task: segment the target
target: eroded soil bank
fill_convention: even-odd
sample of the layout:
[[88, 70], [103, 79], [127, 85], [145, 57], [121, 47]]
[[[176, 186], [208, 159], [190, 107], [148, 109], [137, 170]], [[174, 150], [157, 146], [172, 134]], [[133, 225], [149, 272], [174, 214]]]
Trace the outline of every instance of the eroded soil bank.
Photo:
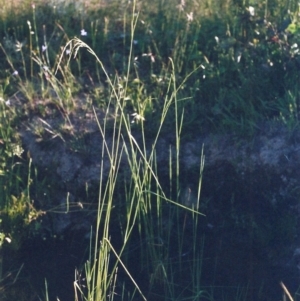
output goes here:
[[[197, 192], [199, 166], [203, 147], [205, 159], [200, 209], [206, 216], [201, 218], [199, 229], [199, 240], [203, 241], [203, 266], [202, 277], [204, 286], [225, 288], [247, 286], [253, 297], [264, 301], [282, 294], [278, 283], [282, 280], [294, 292], [298, 287], [299, 274], [298, 261], [300, 252], [299, 225], [300, 132], [287, 130], [284, 126], [274, 123], [265, 123], [252, 138], [237, 137], [233, 134], [208, 134], [182, 136], [180, 160], [182, 192], [187, 188], [194, 196]], [[51, 117], [31, 116], [29, 121], [24, 122], [20, 128], [20, 133], [25, 153], [29, 153], [38, 172], [38, 181], [47, 181], [47, 185], [41, 184], [41, 192], [35, 187], [36, 204], [47, 213], [41, 218], [38, 236], [26, 243], [19, 258], [20, 262], [26, 262], [27, 267], [40, 265], [45, 268], [37, 268], [41, 280], [46, 276], [54, 289], [53, 296], [62, 295], [67, 299], [72, 290], [71, 272], [85, 261], [91, 227], [94, 226], [100, 170], [102, 138], [93, 111], [82, 113], [76, 112], [70, 114], [68, 126], [63, 115], [57, 114]], [[157, 158], [158, 173], [162, 183], [167, 182], [169, 177], [170, 149], [175, 153], [175, 140], [172, 132], [159, 137], [157, 148]], [[120, 171], [124, 178], [131, 177], [125, 155], [121, 160]], [[110, 162], [106, 153], [103, 160], [104, 180], [109, 169]], [[137, 127], [132, 132], [137, 141], [142, 141]], [[96, 110], [98, 121], [103, 122], [104, 112]], [[69, 285], [61, 287], [57, 284], [59, 276]], [[106, 142], [108, 146], [112, 145], [112, 136], [106, 135]], [[59, 272], [65, 263], [66, 276]], [[185, 242], [185, 254], [189, 252], [188, 242]], [[150, 150], [152, 141], [149, 137], [148, 145]], [[60, 253], [61, 265], [56, 257]], [[46, 266], [50, 263], [51, 272]], [[67, 203], [72, 205], [66, 210]]]

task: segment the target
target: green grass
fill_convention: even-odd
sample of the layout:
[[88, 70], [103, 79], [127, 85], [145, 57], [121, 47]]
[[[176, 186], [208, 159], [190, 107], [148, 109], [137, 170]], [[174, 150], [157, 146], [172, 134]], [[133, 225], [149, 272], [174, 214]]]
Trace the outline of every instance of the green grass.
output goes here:
[[[88, 54], [80, 53], [67, 64], [58, 66], [58, 59], [64, 46], [72, 37], [87, 33], [81, 37], [98, 55], [110, 75], [116, 74], [119, 82], [124, 82], [127, 95], [126, 108], [132, 112], [145, 114], [152, 120], [157, 119], [155, 112], [161, 110], [163, 103], [163, 96], [168, 88], [168, 80], [172, 73], [172, 67], [168, 58], [172, 58], [178, 83], [182, 81], [190, 72], [195, 72], [184, 84], [178, 92], [179, 108], [185, 107], [189, 122], [185, 122], [182, 129], [188, 132], [191, 126], [196, 124], [200, 131], [210, 127], [216, 131], [233, 130], [242, 134], [253, 134], [257, 128], [256, 124], [268, 120], [281, 120], [293, 127], [297, 122], [298, 103], [292, 100], [297, 98], [297, 74], [298, 50], [297, 41], [299, 33], [298, 8], [293, 2], [279, 2], [274, 1], [258, 4], [254, 2], [247, 5], [241, 2], [234, 5], [229, 1], [224, 1], [219, 5], [213, 2], [186, 1], [185, 5], [169, 1], [140, 2], [136, 10], [139, 16], [136, 22], [132, 48], [130, 47], [131, 35], [131, 5], [124, 1], [119, 5], [113, 1], [109, 4], [91, 4], [84, 6], [70, 2], [56, 6], [49, 4], [32, 6], [23, 1], [24, 9], [15, 17], [18, 10], [4, 4], [3, 15], [3, 22], [0, 29], [4, 37], [1, 44], [2, 51], [7, 59], [2, 61], [1, 72], [2, 84], [8, 97], [19, 90], [30, 107], [34, 107], [33, 100], [38, 95], [54, 101], [58, 108], [68, 115], [75, 108], [72, 98], [80, 92], [88, 92], [97, 105], [106, 105], [109, 98], [109, 86], [106, 82], [106, 76], [100, 66], [95, 66]], [[254, 15], [250, 14], [249, 6], [254, 7]], [[128, 61], [128, 55], [131, 50], [131, 61]], [[16, 70], [19, 76], [12, 76]], [[63, 60], [69, 60], [65, 54]]]
[[[36, 115], [47, 120], [53, 113], [62, 116], [65, 122], [63, 126], [54, 129], [44, 120], [42, 126], [32, 129], [41, 140], [47, 134], [63, 139], [68, 135], [71, 147], [84, 153], [84, 139], [73, 134], [72, 115], [88, 109], [103, 109], [104, 120], [97, 120], [102, 139], [102, 146], [97, 223], [92, 231], [96, 235], [90, 244], [90, 255], [83, 272], [86, 282], [79, 277], [75, 281], [75, 300], [113, 300], [118, 293], [125, 300], [144, 299], [155, 300], [214, 300], [213, 294], [201, 285], [204, 238], [199, 239], [199, 223], [200, 195], [204, 162], [203, 150], [199, 149], [199, 155], [202, 159], [194, 183], [185, 188], [179, 157], [182, 139], [194, 139], [194, 133], [233, 131], [236, 135], [252, 135], [267, 122], [281, 122], [292, 130], [298, 126], [299, 95], [298, 82], [299, 49], [297, 43], [300, 34], [297, 3], [292, 1], [270, 1], [266, 2], [244, 1], [192, 1], [158, 0], [137, 2], [117, 1], [81, 4], [70, 1], [57, 5], [26, 1], [8, 4], [2, 3], [0, 30], [3, 38], [0, 42], [0, 51], [5, 59], [0, 62], [0, 88], [1, 94], [0, 137], [5, 143], [0, 151], [6, 156], [0, 168], [10, 170], [5, 179], [9, 184], [1, 199], [0, 210], [12, 210], [16, 204], [22, 206], [21, 218], [27, 226], [28, 214], [41, 214], [30, 205], [29, 187], [31, 183], [31, 162], [24, 157], [16, 163], [17, 154], [8, 148], [19, 146], [18, 121]], [[157, 158], [158, 140], [166, 133], [171, 133], [175, 147], [166, 149], [170, 157], [168, 179], [161, 179]], [[139, 268], [146, 276], [141, 288], [136, 271], [131, 267], [132, 253], [139, 258]], [[1, 224], [0, 247], [13, 232], [12, 228]], [[118, 242], [111, 236], [111, 229], [120, 223]], [[127, 177], [119, 170], [124, 157], [129, 168]], [[247, 293], [241, 288], [237, 293], [236, 300], [247, 300]], [[104, 159], [110, 162], [109, 177], [104, 176]], [[13, 107], [8, 104], [15, 97], [21, 105]], [[9, 185], [20, 188], [13, 197]], [[10, 196], [15, 203], [7, 203]]]
[[[194, 208], [190, 209], [178, 203], [178, 199], [172, 200], [167, 195], [161, 185], [157, 171], [156, 160], [156, 145], [170, 107], [175, 105], [176, 135], [176, 142], [175, 166], [170, 165], [170, 173], [175, 172], [176, 183], [170, 194], [178, 195], [179, 189], [179, 178], [180, 122], [180, 118], [177, 113], [176, 102], [177, 89], [174, 79], [174, 72], [169, 84], [169, 94], [165, 98], [165, 102], [161, 116], [160, 124], [149, 155], [147, 151], [143, 119], [139, 120], [142, 137], [142, 144], [140, 145], [132, 134], [131, 123], [125, 111], [124, 101], [127, 97], [120, 88], [120, 82], [116, 87], [107, 74], [107, 80], [110, 85], [116, 103], [114, 115], [119, 115], [121, 119], [115, 121], [113, 133], [109, 132], [114, 138], [111, 145], [106, 145], [106, 120], [103, 125], [99, 124], [99, 129], [103, 137], [102, 156], [111, 162], [111, 168], [107, 181], [103, 181], [103, 172], [101, 168], [98, 214], [94, 252], [86, 265], [87, 287], [87, 294], [78, 285], [77, 288], [84, 300], [100, 300], [113, 299], [117, 270], [122, 268], [133, 283], [136, 291], [145, 300], [147, 299], [130, 273], [131, 267], [123, 262], [122, 256], [130, 241], [133, 229], [138, 228], [142, 240], [146, 238], [148, 242], [146, 251], [141, 247], [141, 265], [146, 265], [150, 275], [150, 285], [148, 295], [152, 294], [157, 282], [165, 283], [164, 298], [176, 298], [178, 292], [175, 288], [175, 283], [172, 278], [173, 269], [178, 266], [183, 271], [181, 260], [182, 248], [184, 237], [185, 228], [178, 228], [176, 232], [172, 234], [170, 229], [164, 229], [164, 215], [168, 214], [168, 220], [175, 220], [183, 218], [177, 208], [181, 208], [190, 211], [196, 224], [198, 219], [199, 198], [200, 188], [198, 194], [198, 200]], [[131, 180], [125, 181], [126, 193], [122, 232], [122, 244], [120, 250], [116, 251], [110, 240], [110, 223], [119, 174], [120, 161], [124, 153], [130, 168]], [[75, 47], [71, 50], [77, 52], [81, 48], [86, 48], [95, 58], [106, 73], [102, 63], [90, 47], [80, 40], [76, 39], [69, 42]], [[176, 263], [170, 264], [169, 254], [174, 246], [171, 235], [175, 235], [177, 241], [178, 259]], [[193, 265], [200, 260], [198, 250], [194, 250], [195, 259]], [[114, 254], [117, 261], [111, 265], [108, 258]], [[167, 201], [173, 206], [165, 212], [164, 205]], [[199, 187], [200, 187], [203, 165], [201, 165], [199, 176]], [[132, 29], [134, 33], [135, 18], [132, 18]], [[186, 287], [180, 287], [180, 295], [184, 291]], [[197, 269], [193, 272], [197, 275], [202, 271]], [[124, 260], [130, 260], [125, 255]], [[152, 223], [155, 216], [156, 222]], [[150, 270], [154, 271], [152, 276]], [[196, 242], [196, 232], [194, 238]]]

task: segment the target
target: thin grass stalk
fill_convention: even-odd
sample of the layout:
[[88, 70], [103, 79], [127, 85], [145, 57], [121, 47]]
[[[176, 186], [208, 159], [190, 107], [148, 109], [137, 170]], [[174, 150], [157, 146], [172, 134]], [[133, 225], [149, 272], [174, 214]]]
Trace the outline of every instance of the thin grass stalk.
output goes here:
[[[126, 69], [126, 61], [125, 56], [126, 56], [125, 52], [126, 46], [126, 19], [127, 13], [125, 8], [123, 16], [123, 57], [122, 61], [123, 65], [123, 70], [127, 70], [128, 72], [129, 67], [131, 62], [129, 61]], [[134, 0], [133, 6], [135, 5], [135, 1]], [[128, 77], [125, 77], [127, 78], [126, 82], [127, 84]], [[129, 58], [131, 57], [129, 53]], [[131, 21], [132, 23], [132, 19], [131, 17]], [[128, 74], [126, 75], [128, 76]], [[129, 3], [130, 5], [130, 2]], [[126, 89], [125, 90], [126, 92]]]
[[[3, 250], [2, 246], [0, 246], [0, 283], [2, 282], [3, 278], [3, 256], [4, 258]], [[1, 239], [3, 239], [2, 237]]]
[[[176, 190], [177, 200], [178, 202], [178, 198], [180, 189], [180, 182], [179, 184], [180, 178], [179, 179], [180, 171], [180, 137], [182, 125], [183, 117], [183, 113], [182, 115], [180, 123], [179, 124], [178, 108], [177, 91], [175, 70], [173, 61], [170, 59], [172, 70], [171, 79], [172, 77], [173, 92], [170, 98], [174, 98], [175, 114], [174, 119], [175, 117], [175, 138], [176, 142], [175, 151], [175, 161], [176, 159], [175, 167], [176, 171], [175, 172], [176, 185], [175, 190]], [[178, 237], [178, 241], [179, 253], [180, 255], [182, 253], [183, 235], [182, 236]], [[177, 222], [178, 232], [179, 233], [182, 231], [179, 229], [179, 225]], [[179, 211], [177, 211], [177, 218], [179, 218], [178, 213], [179, 215]], [[184, 228], [182, 233], [183, 234], [184, 234]]]
[[21, 56], [22, 64], [24, 72], [24, 76], [26, 82], [27, 80], [27, 69], [25, 61], [25, 59], [23, 51], [23, 44], [19, 42], [17, 42], [17, 45], [21, 47], [19, 49]]
[[[120, 150], [113, 145], [110, 151], [111, 165], [110, 171], [108, 177], [108, 181], [105, 187], [104, 194], [105, 198], [101, 199], [102, 191], [99, 192], [99, 205], [97, 222], [96, 237], [96, 251], [98, 248], [97, 243], [99, 238], [98, 237], [100, 223], [102, 219], [103, 209], [104, 200], [107, 199], [106, 212], [104, 216], [103, 235], [102, 242], [100, 248], [99, 255], [97, 255], [95, 250], [95, 255], [94, 262], [97, 263], [97, 269], [96, 273], [97, 281], [96, 286], [92, 287], [97, 287], [96, 296], [96, 301], [100, 296], [104, 297], [111, 283], [113, 275], [113, 272], [112, 272], [111, 276], [108, 276], [109, 270], [109, 260], [108, 255], [110, 250], [108, 245], [103, 241], [109, 239], [109, 227], [112, 205], [113, 198], [115, 186], [119, 168], [120, 160], [122, 156], [122, 150]], [[105, 141], [105, 133], [102, 129], [103, 139], [103, 150], [108, 148], [108, 147]], [[102, 155], [102, 161], [101, 178], [103, 178], [103, 162], [104, 152]], [[115, 265], [111, 271], [115, 271], [116, 267]], [[99, 121], [98, 122], [99, 128], [101, 129]], [[100, 184], [100, 185], [102, 189], [102, 184]], [[103, 257], [105, 259], [103, 262]], [[116, 128], [113, 129], [116, 131]]]
[[[127, 223], [126, 228], [124, 234], [124, 243], [126, 243], [129, 237], [135, 223], [140, 206], [140, 201], [139, 199], [142, 194], [142, 190], [141, 187], [143, 186], [140, 182], [140, 172], [141, 164], [140, 166], [141, 161], [137, 159], [137, 153], [132, 143], [130, 143], [130, 149], [127, 148], [125, 141], [124, 142], [124, 147], [130, 170], [131, 170], [133, 182], [134, 191], [134, 195], [137, 191], [137, 205], [134, 215], [133, 212], [133, 205], [134, 203], [131, 199], [130, 204], [131, 204], [128, 213], [128, 217], [133, 215], [133, 218], [131, 223], [129, 218], [127, 218]], [[128, 128], [130, 128], [129, 123], [129, 121], [127, 121]]]
[[46, 278], [45, 281], [45, 290], [46, 294], [45, 295], [46, 301], [49, 301], [48, 288], [48, 284]]
[[[202, 184], [204, 167], [205, 161], [204, 150], [204, 146], [203, 144], [201, 151], [200, 160], [199, 173], [199, 177], [197, 195], [197, 201], [195, 209], [197, 211], [199, 211], [200, 205], [200, 200]], [[195, 221], [195, 227], [197, 230], [198, 226], [198, 215], [195, 216], [193, 212], [193, 218]], [[197, 233], [196, 232], [194, 235], [195, 239], [197, 235]]]
[[[204, 250], [205, 240], [205, 236], [201, 239], [201, 243], [200, 247], [201, 249], [196, 248], [196, 247], [195, 243], [194, 243], [193, 248], [193, 259], [191, 263], [192, 269], [191, 267], [192, 275], [192, 282], [193, 280], [192, 287], [194, 292], [198, 292], [201, 291], [202, 269]], [[194, 242], [198, 241], [194, 238]]]
[[288, 297], [290, 301], [294, 301], [294, 300], [291, 295], [287, 288], [286, 287], [283, 282], [280, 282], [280, 286], [281, 286], [284, 292], [285, 296], [287, 296]]
[[[97, 290], [97, 286], [96, 283], [97, 277], [101, 276], [100, 272], [96, 271], [97, 265], [98, 254], [99, 244], [98, 246], [100, 240], [99, 235], [100, 224], [102, 220], [102, 217], [104, 213], [104, 201], [103, 195], [104, 193], [102, 184], [104, 179], [103, 180], [104, 174], [103, 176], [104, 164], [104, 160], [105, 151], [107, 148], [105, 136], [106, 123], [107, 121], [105, 117], [104, 122], [104, 129], [103, 133], [101, 132], [102, 128], [101, 127], [98, 119], [96, 118], [97, 123], [101, 133], [103, 137], [101, 158], [100, 165], [100, 177], [99, 194], [98, 192], [99, 197], [98, 204], [97, 217], [95, 233], [95, 241], [93, 257], [90, 255], [91, 260], [85, 264], [85, 268], [87, 280], [87, 301], [97, 300], [96, 298], [99, 294]], [[95, 110], [94, 111], [95, 116], [97, 116]], [[90, 266], [93, 264], [93, 267]], [[106, 255], [108, 254], [103, 254]]]
[[122, 266], [125, 271], [135, 286], [136, 288], [139, 292], [142, 298], [146, 301], [147, 301], [147, 300], [143, 294], [139, 287], [135, 281], [132, 277], [131, 275], [124, 264], [119, 256], [112, 246], [109, 240], [107, 239], [105, 239], [105, 240], [111, 249], [118, 260], [118, 261]]
[[41, 57], [39, 46], [38, 31], [37, 31], [36, 14], [35, 9], [35, 5], [33, 2], [32, 6], [33, 14], [33, 21], [34, 31], [36, 43], [36, 51], [38, 56]]
[[32, 80], [33, 76], [33, 64], [32, 55], [33, 51], [32, 44], [32, 34], [33, 34], [31, 25], [30, 21], [27, 21], [29, 32], [29, 43], [30, 59], [30, 77]]
[[50, 63], [48, 50], [48, 46], [46, 32], [46, 27], [47, 26], [43, 25], [43, 35], [44, 43], [43, 47], [44, 45], [44, 49], [46, 60], [47, 65], [50, 69]]
[[[1, 43], [0, 42], [0, 47], [3, 52], [8, 63], [12, 70], [12, 72], [15, 72], [16, 70], [10, 57], [5, 50], [5, 49]], [[18, 77], [19, 79], [19, 74]]]
[[173, 197], [172, 196], [173, 186], [172, 180], [174, 178], [171, 176], [173, 176], [172, 159], [172, 148], [170, 144], [169, 149], [169, 198]]

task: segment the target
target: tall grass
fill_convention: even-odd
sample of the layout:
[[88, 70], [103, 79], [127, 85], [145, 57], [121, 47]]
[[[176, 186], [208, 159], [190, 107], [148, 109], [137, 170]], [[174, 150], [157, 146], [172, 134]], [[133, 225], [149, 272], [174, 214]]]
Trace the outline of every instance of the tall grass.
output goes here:
[[[65, 46], [64, 51], [72, 45], [72, 56], [76, 57], [84, 47], [95, 59], [100, 66], [106, 77], [111, 93], [110, 99], [103, 122], [98, 121], [99, 130], [102, 136], [102, 148], [97, 222], [89, 260], [85, 265], [86, 289], [79, 285], [80, 279], [75, 280], [76, 299], [93, 300], [113, 300], [115, 295], [121, 293], [115, 289], [119, 269], [123, 269], [133, 285], [133, 291], [128, 293], [132, 298], [136, 290], [142, 299], [146, 300], [146, 295], [151, 296], [153, 286], [158, 283], [164, 283], [164, 291], [165, 299], [175, 298], [177, 294], [181, 294], [186, 288], [182, 286], [178, 292], [172, 275], [179, 266], [182, 273], [187, 271], [182, 265], [183, 245], [185, 229], [179, 227], [172, 232], [170, 225], [165, 229], [164, 222], [179, 221], [182, 217], [181, 211], [186, 210], [194, 225], [193, 240], [191, 244], [193, 259], [190, 267], [194, 275], [200, 280], [201, 266], [201, 252], [197, 248], [197, 226], [201, 180], [203, 168], [203, 160], [201, 162], [197, 195], [197, 201], [192, 204], [190, 208], [179, 202], [180, 184], [180, 174], [179, 165], [181, 127], [184, 116], [184, 111], [179, 114], [177, 92], [181, 88], [176, 86], [177, 82], [175, 68], [173, 67], [160, 117], [159, 125], [155, 136], [150, 145], [143, 128], [147, 125], [143, 117], [138, 115], [136, 119], [137, 127], [141, 137], [138, 141], [132, 130], [132, 123], [125, 109], [126, 99], [131, 96], [127, 93], [128, 82], [132, 59], [132, 51], [134, 40], [134, 34], [138, 17], [135, 13], [135, 1], [132, 8], [131, 25], [131, 40], [125, 81], [121, 83], [118, 78], [112, 79], [108, 74], [102, 62], [88, 45], [79, 39], [73, 39]], [[175, 126], [174, 133], [176, 139], [175, 154], [170, 153], [170, 157], [174, 157], [175, 167], [171, 161], [169, 168], [171, 177], [170, 181], [176, 183], [167, 194], [160, 178], [156, 158], [156, 149], [164, 123], [169, 111], [174, 113]], [[126, 265], [126, 253], [132, 234], [136, 228], [140, 232], [141, 241], [146, 240], [146, 249], [141, 248], [141, 265], [152, 271], [148, 292], [143, 292], [140, 288], [138, 282], [131, 274], [133, 267]], [[124, 164], [130, 169], [123, 180], [126, 193], [123, 197], [125, 204], [124, 213], [124, 223], [121, 227], [122, 235], [122, 241], [118, 250], [111, 241], [111, 231], [114, 207], [119, 205], [116, 200], [118, 182], [122, 180], [120, 168]], [[107, 132], [107, 121], [110, 113], [120, 118], [115, 118], [112, 131]], [[103, 168], [105, 159], [110, 161], [110, 168], [106, 179]], [[192, 289], [193, 293], [199, 294], [199, 283], [195, 279]], [[172, 243], [175, 236], [179, 243]], [[174, 264], [171, 256], [175, 257]], [[169, 203], [168, 207], [163, 203]]]

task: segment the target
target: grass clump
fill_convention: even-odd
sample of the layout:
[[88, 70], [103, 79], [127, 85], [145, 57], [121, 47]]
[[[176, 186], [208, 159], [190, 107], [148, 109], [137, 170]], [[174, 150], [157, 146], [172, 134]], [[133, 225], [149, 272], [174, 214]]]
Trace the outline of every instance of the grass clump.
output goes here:
[[[110, 85], [114, 102], [114, 115], [121, 117], [115, 121], [112, 134], [113, 140], [108, 144], [105, 119], [103, 125], [99, 124], [99, 129], [103, 137], [102, 158], [110, 161], [111, 167], [107, 181], [103, 179], [103, 161], [101, 165], [99, 203], [94, 251], [85, 267], [85, 271], [87, 279], [87, 288], [86, 292], [76, 281], [76, 288], [84, 300], [111, 300], [116, 292], [116, 283], [118, 267], [124, 269], [134, 288], [133, 292], [128, 291], [129, 298], [133, 298], [132, 294], [136, 291], [146, 301], [146, 297], [136, 282], [130, 271], [132, 269], [130, 263], [132, 259], [128, 245], [133, 243], [132, 232], [138, 229], [140, 240], [144, 242], [133, 253], [141, 257], [141, 265], [145, 264], [150, 276], [150, 285], [147, 290], [150, 298], [158, 284], [165, 283], [164, 294], [173, 298], [185, 290], [185, 286], [180, 285], [179, 289], [175, 289], [175, 282], [171, 275], [175, 265], [182, 266], [181, 260], [185, 228], [184, 224], [172, 233], [170, 228], [171, 224], [164, 229], [165, 217], [170, 221], [182, 221], [182, 215], [177, 208], [185, 209], [192, 212], [194, 222], [197, 226], [201, 178], [203, 165], [200, 169], [199, 188], [197, 202], [193, 204], [192, 209], [178, 203], [178, 198], [171, 199], [173, 195], [179, 195], [179, 157], [181, 124], [176, 108], [176, 98], [177, 88], [174, 81], [175, 73], [169, 83], [169, 93], [165, 98], [164, 108], [161, 113], [160, 126], [153, 141], [150, 154], [148, 153], [146, 144], [147, 138], [144, 131], [144, 121], [141, 117], [137, 120], [142, 137], [139, 143], [135, 138], [131, 128], [131, 122], [125, 111], [125, 106], [127, 97], [125, 88], [119, 83], [115, 86], [109, 77], [106, 78]], [[171, 196], [167, 196], [162, 186], [157, 172], [156, 153], [156, 146], [169, 108], [175, 105], [176, 121], [176, 142], [175, 167], [170, 163], [170, 174], [175, 173], [177, 180], [170, 192]], [[116, 202], [115, 198], [117, 184], [120, 180], [120, 164], [124, 155], [130, 168], [129, 179], [125, 179], [125, 197], [120, 200], [126, 204], [120, 214], [121, 221], [121, 242], [115, 242], [119, 246], [118, 250], [113, 245], [110, 232], [112, 227], [111, 223], [113, 207]], [[86, 48], [95, 58], [103, 69], [103, 64], [89, 46], [80, 40], [76, 39], [70, 42], [74, 46], [73, 50], [76, 54], [80, 48]], [[194, 264], [198, 262], [200, 267], [199, 249], [191, 251], [195, 258]], [[174, 252], [176, 260], [171, 264], [170, 256]], [[201, 269], [192, 269], [200, 278]], [[173, 208], [166, 209], [165, 202], [170, 203]], [[114, 255], [115, 259], [113, 264], [109, 258]], [[132, 29], [134, 30], [135, 19], [133, 18]], [[124, 294], [128, 289], [123, 285]], [[175, 246], [173, 240], [176, 236]], [[148, 269], [153, 270], [152, 274]], [[174, 181], [170, 177], [170, 182]], [[146, 251], [143, 246], [147, 246]], [[181, 270], [186, 271], [186, 267]]]

